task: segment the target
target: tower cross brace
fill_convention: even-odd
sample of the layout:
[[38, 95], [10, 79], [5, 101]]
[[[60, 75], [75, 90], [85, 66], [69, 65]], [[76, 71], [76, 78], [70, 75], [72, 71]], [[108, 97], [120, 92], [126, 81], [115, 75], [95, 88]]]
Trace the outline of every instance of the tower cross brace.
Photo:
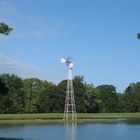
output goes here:
[[64, 115], [63, 120], [77, 120], [76, 109], [75, 105], [74, 92], [73, 86], [72, 75], [72, 69], [69, 68], [68, 71], [68, 77], [67, 86], [66, 95], [65, 102]]

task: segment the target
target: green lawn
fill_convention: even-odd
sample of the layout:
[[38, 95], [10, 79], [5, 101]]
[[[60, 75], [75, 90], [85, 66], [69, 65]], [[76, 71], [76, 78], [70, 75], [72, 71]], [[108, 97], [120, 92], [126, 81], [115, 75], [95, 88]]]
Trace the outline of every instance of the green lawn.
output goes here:
[[[63, 117], [63, 113], [44, 113], [40, 114], [0, 114], [0, 120], [4, 120], [2, 119], [6, 120], [17, 119], [15, 120], [22, 119], [62, 119]], [[88, 119], [103, 118], [140, 118], [140, 113], [77, 113], [78, 120], [79, 119]]]
[[[0, 114], [0, 124], [41, 124], [56, 123], [60, 123], [73, 122], [71, 121], [63, 121], [63, 113], [48, 113], [44, 114]], [[133, 118], [136, 119], [140, 119], [140, 113], [78, 113], [77, 116], [78, 120], [75, 122], [82, 123], [86, 123], [103, 122], [115, 122], [122, 121], [124, 117], [125, 118], [129, 119]]]

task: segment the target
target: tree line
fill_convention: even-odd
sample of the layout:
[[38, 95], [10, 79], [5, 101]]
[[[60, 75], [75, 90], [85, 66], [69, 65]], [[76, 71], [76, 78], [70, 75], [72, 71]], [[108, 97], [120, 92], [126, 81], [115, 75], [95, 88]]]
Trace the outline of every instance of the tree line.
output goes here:
[[[0, 77], [0, 113], [53, 113], [58, 112], [62, 113], [64, 109], [64, 103], [65, 99], [66, 91], [67, 80], [63, 80], [57, 85], [53, 83], [49, 82], [45, 80], [41, 80], [37, 78], [33, 78], [23, 79], [17, 75], [11, 74], [1, 74]], [[91, 84], [86, 83], [83, 76], [75, 76], [73, 80], [76, 108], [77, 112], [82, 113], [87, 113], [110, 112], [140, 112], [140, 82], [132, 83], [125, 89], [124, 93], [117, 93], [115, 86], [111, 85], [100, 85], [96, 87]]]

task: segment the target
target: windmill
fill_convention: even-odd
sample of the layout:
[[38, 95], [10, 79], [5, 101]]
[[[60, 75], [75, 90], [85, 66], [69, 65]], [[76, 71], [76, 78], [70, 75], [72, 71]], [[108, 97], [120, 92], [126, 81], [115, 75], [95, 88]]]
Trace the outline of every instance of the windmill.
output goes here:
[[68, 68], [68, 77], [67, 84], [66, 95], [65, 102], [64, 113], [63, 120], [77, 120], [76, 109], [75, 105], [74, 92], [72, 78], [72, 70], [74, 66], [74, 63], [72, 59], [70, 58], [65, 59], [61, 58], [61, 63], [67, 64], [66, 65]]

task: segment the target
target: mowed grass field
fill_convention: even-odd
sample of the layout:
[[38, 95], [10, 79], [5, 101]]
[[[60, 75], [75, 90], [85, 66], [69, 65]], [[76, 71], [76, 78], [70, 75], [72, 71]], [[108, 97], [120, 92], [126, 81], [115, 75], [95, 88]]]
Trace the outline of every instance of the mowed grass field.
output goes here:
[[[63, 113], [48, 113], [44, 114], [44, 113], [42, 114], [0, 114], [0, 124], [40, 124], [57, 123], [61, 123], [74, 122], [72, 121], [64, 121], [63, 118]], [[79, 119], [75, 122], [80, 123], [87, 123], [104, 122], [113, 122], [124, 121], [126, 119], [139, 119], [140, 121], [140, 113], [77, 113], [77, 118]]]
[[[63, 119], [63, 113], [42, 113], [38, 114], [38, 113], [36, 114], [0, 114], [0, 120], [14, 120], [29, 119]], [[108, 118], [140, 118], [140, 113], [77, 113], [77, 118], [80, 119], [93, 119]]]

